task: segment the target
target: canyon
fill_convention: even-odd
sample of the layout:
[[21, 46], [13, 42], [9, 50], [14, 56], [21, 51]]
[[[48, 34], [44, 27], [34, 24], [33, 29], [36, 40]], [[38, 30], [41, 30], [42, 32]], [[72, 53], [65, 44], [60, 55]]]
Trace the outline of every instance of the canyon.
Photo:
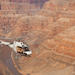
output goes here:
[[[0, 73], [3, 75], [4, 75], [6, 69], [10, 74], [10, 75], [14, 75], [16, 74], [13, 70], [15, 68], [16, 70], [17, 71], [23, 75], [56, 75], [57, 72], [57, 75], [73, 75], [75, 74], [74, 70], [75, 66], [75, 34], [74, 36], [75, 30], [75, 1], [73, 0], [37, 0], [12, 0], [11, 2], [8, 0], [4, 0], [4, 2], [2, 2], [0, 1], [1, 6], [0, 15], [0, 38], [7, 41], [11, 41], [16, 39], [20, 39], [26, 42], [29, 46], [33, 53], [31, 56], [31, 57], [18, 56], [18, 58], [16, 58], [16, 54], [10, 49], [7, 48], [8, 47], [3, 46], [4, 48], [0, 47], [0, 51], [2, 51], [2, 54], [5, 49], [6, 47], [6, 56], [10, 55], [10, 57], [12, 60], [14, 66], [13, 69], [11, 69], [9, 68], [7, 64], [3, 63], [2, 59], [0, 59], [0, 63], [1, 63], [4, 70], [2, 72], [0, 68]], [[8, 53], [7, 54], [8, 49], [12, 54]], [[39, 5], [39, 3], [43, 3], [43, 5]], [[14, 74], [13, 74], [12, 73], [12, 71], [14, 72]], [[6, 57], [6, 59], [10, 59], [8, 58]], [[38, 4], [35, 3], [39, 2], [38, 3]], [[0, 57], [2, 57], [1, 54]], [[11, 66], [10, 64], [9, 66]], [[17, 75], [19, 75], [18, 73]], [[22, 1], [24, 2], [21, 2]]]

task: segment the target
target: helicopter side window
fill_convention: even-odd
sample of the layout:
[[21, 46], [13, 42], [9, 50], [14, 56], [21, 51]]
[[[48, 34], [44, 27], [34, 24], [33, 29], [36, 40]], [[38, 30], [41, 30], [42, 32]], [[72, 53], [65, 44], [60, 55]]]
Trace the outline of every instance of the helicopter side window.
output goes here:
[[22, 48], [23, 47], [17, 46], [18, 48]]
[[25, 52], [26, 51], [29, 51], [29, 48], [28, 47], [24, 47]]
[[13, 44], [13, 42], [9, 43], [12, 44]]

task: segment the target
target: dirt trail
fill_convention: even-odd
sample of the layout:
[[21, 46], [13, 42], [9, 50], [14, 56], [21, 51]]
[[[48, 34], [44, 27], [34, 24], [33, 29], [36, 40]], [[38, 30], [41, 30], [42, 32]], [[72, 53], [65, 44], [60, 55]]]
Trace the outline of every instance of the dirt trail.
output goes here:
[[12, 75], [21, 75], [14, 66], [14, 65], [11, 58], [11, 50], [8, 46], [0, 45], [0, 61], [2, 61], [3, 62], [5, 66], [7, 66], [9, 70], [14, 74]]

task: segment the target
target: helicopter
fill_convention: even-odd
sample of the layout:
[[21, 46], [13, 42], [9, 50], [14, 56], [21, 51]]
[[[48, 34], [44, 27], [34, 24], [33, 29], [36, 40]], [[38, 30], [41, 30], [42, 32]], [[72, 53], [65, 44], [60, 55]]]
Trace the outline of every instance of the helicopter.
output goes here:
[[[9, 42], [4, 41], [0, 40], [0, 45], [6, 45], [13, 49], [14, 52], [17, 53], [21, 54], [22, 55], [28, 56], [32, 55], [32, 52], [29, 48], [28, 44], [27, 44], [23, 42], [22, 42], [20, 38], [19, 37], [17, 41]], [[4, 39], [8, 39], [6, 38], [4, 38]], [[3, 38], [2, 38], [2, 39], [3, 39]]]

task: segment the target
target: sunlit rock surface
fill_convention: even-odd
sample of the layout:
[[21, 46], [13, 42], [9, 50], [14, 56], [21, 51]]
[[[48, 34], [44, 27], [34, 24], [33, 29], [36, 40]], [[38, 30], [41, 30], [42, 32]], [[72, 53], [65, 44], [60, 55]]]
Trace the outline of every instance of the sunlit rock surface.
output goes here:
[[[2, 11], [0, 9], [0, 36], [4, 38], [12, 38], [12, 39], [8, 41], [15, 40], [14, 38], [19, 38], [19, 36], [22, 41], [26, 41], [28, 44], [33, 53], [31, 56], [32, 57], [28, 57], [20, 56], [20, 55], [16, 57], [16, 55], [13, 51], [11, 54], [12, 49], [8, 49], [11, 51], [9, 51], [10, 53], [6, 52], [4, 53], [8, 53], [5, 55], [9, 55], [13, 65], [13, 69], [10, 69], [11, 65], [8, 65], [4, 63], [2, 66], [4, 70], [4, 72], [0, 69], [1, 72], [0, 73], [4, 75], [6, 68], [10, 75], [13, 75], [11, 74], [13, 71], [15, 75], [15, 73], [13, 70], [15, 67], [16, 73], [17, 73], [25, 75], [25, 74], [28, 75], [74, 75], [75, 73], [75, 1], [73, 0], [48, 0], [50, 1], [45, 1], [45, 2], [42, 7], [38, 10], [39, 7], [37, 7], [37, 10], [39, 11], [33, 11], [31, 12], [26, 9], [26, 7], [22, 6], [20, 9], [22, 8], [22, 12], [19, 11], [15, 12], [19, 9], [15, 9], [15, 11]], [[27, 8], [30, 9], [30, 7], [35, 9], [36, 7], [36, 5], [32, 3], [30, 4], [29, 4]], [[3, 54], [6, 49], [7, 52], [8, 48], [5, 46], [1, 47], [0, 51], [4, 50], [3, 51], [2, 54]], [[1, 58], [0, 61], [1, 65], [4, 61], [3, 62]], [[2, 58], [6, 61], [6, 59], [9, 59], [9, 58], [5, 57], [7, 58]], [[9, 5], [8, 4], [7, 8], [4, 9], [9, 9]], [[3, 55], [0, 55], [0, 57], [4, 57]], [[17, 5], [16, 5], [17, 6], [16, 8], [20, 7]], [[12, 7], [13, 9], [13, 6]], [[11, 7], [10, 8], [11, 10]]]

